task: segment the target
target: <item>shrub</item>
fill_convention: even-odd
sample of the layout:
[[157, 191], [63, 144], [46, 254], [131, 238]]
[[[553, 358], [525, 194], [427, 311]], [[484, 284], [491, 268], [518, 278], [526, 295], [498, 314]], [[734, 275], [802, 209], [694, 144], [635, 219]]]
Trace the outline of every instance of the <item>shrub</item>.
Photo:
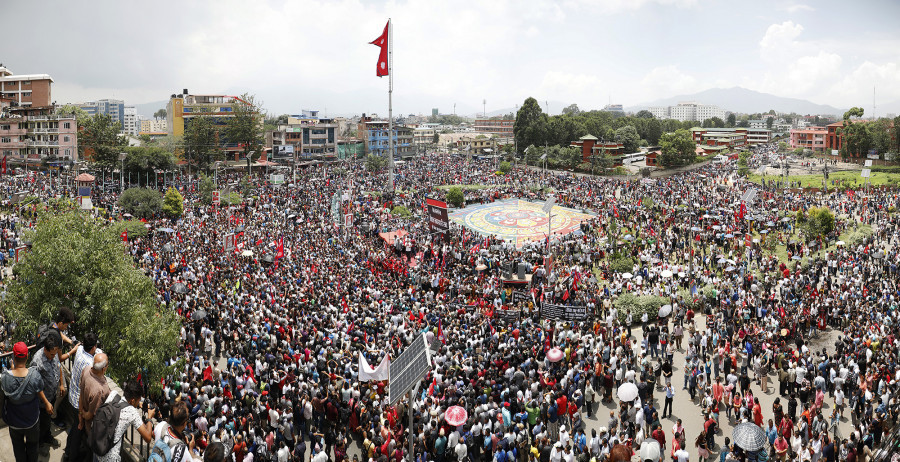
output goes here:
[[629, 308], [636, 323], [646, 311], [650, 319], [654, 319], [658, 316], [659, 308], [664, 305], [670, 303], [667, 297], [648, 295], [636, 296], [630, 293], [625, 293], [618, 296], [613, 305], [617, 310], [619, 321], [624, 323]]
[[404, 206], [403, 205], [399, 205], [394, 207], [391, 211], [391, 215], [398, 216], [404, 218], [409, 218], [411, 215], [410, 211]]
[[170, 187], [167, 191], [163, 200], [162, 209], [166, 214], [173, 218], [177, 218], [181, 216], [183, 212], [184, 200], [182, 195], [177, 189]]
[[621, 273], [628, 272], [632, 271], [634, 266], [634, 261], [632, 257], [626, 254], [622, 253], [616, 253], [618, 254], [611, 255], [609, 259], [609, 266], [612, 271]]
[[124, 191], [119, 200], [119, 206], [125, 211], [131, 214], [136, 218], [150, 218], [158, 214], [162, 206], [162, 197], [158, 191], [146, 188], [131, 188]]
[[500, 172], [504, 174], [508, 173], [511, 169], [512, 167], [510, 163], [511, 162], [505, 161], [500, 163], [499, 168]]

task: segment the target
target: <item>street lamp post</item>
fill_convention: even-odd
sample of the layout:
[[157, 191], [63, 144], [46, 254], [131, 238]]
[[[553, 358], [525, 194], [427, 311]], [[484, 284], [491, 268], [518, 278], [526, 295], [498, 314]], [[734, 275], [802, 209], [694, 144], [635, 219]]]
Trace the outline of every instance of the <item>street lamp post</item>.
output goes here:
[[127, 156], [127, 153], [121, 152], [120, 154], [119, 152], [120, 168], [120, 194], [122, 194], [124, 190], [124, 161]]

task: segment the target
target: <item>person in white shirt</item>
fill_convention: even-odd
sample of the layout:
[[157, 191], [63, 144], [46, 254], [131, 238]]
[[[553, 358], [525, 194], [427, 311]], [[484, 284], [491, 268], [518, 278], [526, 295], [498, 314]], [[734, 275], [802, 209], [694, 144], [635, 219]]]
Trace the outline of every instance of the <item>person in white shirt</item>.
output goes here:
[[674, 452], [673, 456], [676, 460], [676, 462], [688, 462], [689, 460], [689, 453], [684, 449], [682, 448]]

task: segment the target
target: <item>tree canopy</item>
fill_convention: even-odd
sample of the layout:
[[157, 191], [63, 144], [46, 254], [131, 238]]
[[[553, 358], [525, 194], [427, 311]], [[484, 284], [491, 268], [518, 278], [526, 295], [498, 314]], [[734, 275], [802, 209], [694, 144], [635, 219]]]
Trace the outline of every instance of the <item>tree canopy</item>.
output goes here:
[[691, 134], [686, 130], [682, 129], [672, 133], [667, 133], [663, 134], [660, 140], [661, 153], [658, 160], [660, 165], [664, 167], [676, 167], [691, 164], [695, 156], [695, 145], [691, 138]]
[[149, 382], [159, 377], [165, 368], [165, 362], [177, 348], [181, 324], [172, 311], [164, 308], [158, 303], [153, 281], [136, 268], [131, 258], [125, 258], [119, 229], [104, 227], [92, 217], [75, 211], [59, 215], [46, 214], [40, 218], [35, 229], [28, 236], [32, 242], [31, 251], [13, 268], [17, 277], [10, 282], [6, 299], [2, 306], [7, 319], [17, 326], [13, 336], [19, 340], [32, 341], [38, 326], [51, 321], [60, 307], [69, 307], [75, 313], [76, 323], [70, 328], [78, 338], [90, 331], [97, 333], [104, 349], [110, 356], [110, 375], [119, 382], [142, 373]]
[[119, 155], [127, 145], [125, 139], [120, 137], [121, 128], [120, 124], [114, 122], [109, 115], [100, 114], [83, 119], [83, 123], [79, 122], [80, 128], [78, 139], [78, 150], [81, 157], [92, 159], [100, 168], [111, 169], [117, 167], [119, 163]]
[[241, 149], [244, 155], [248, 160], [248, 165], [258, 159], [262, 153], [265, 141], [263, 134], [263, 117], [260, 107], [261, 105], [254, 96], [245, 93], [236, 101], [232, 105], [232, 117], [228, 118], [225, 127], [225, 136], [229, 143], [237, 144]]
[[215, 162], [225, 159], [221, 148], [220, 135], [220, 128], [211, 116], [202, 116], [190, 118], [186, 126], [183, 139], [184, 159], [188, 164], [208, 174]]
[[181, 216], [183, 212], [184, 203], [184, 198], [178, 190], [171, 186], [164, 195], [162, 207], [163, 212], [170, 216], [170, 217], [177, 218]]

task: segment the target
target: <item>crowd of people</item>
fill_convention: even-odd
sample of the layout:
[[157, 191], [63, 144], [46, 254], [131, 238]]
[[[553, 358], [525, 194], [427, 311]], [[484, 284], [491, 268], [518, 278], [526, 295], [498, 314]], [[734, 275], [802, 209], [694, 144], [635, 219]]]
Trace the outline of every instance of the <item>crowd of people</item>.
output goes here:
[[[114, 431], [115, 441], [132, 425], [163, 460], [296, 461], [398, 461], [406, 458], [411, 442], [415, 461], [614, 461], [624, 448], [629, 457], [652, 439], [659, 443], [663, 460], [760, 460], [805, 461], [866, 460], [894, 427], [898, 410], [898, 360], [897, 190], [814, 193], [753, 185], [735, 176], [731, 165], [707, 166], [666, 177], [622, 180], [515, 168], [500, 176], [494, 163], [431, 154], [398, 167], [394, 194], [382, 194], [386, 176], [354, 163], [316, 164], [298, 172], [296, 184], [272, 185], [263, 176], [252, 178], [253, 192], [243, 204], [220, 208], [201, 205], [195, 182], [182, 182], [186, 213], [178, 220], [150, 220], [150, 235], [129, 240], [127, 252], [155, 284], [160, 302], [183, 318], [180, 350], [172, 352], [171, 365], [183, 360], [184, 368], [164, 379], [161, 394], [148, 394], [136, 384], [123, 384], [125, 408]], [[29, 408], [9, 426], [17, 460], [36, 460], [39, 442], [54, 445], [49, 423], [59, 406], [72, 406], [79, 417], [66, 440], [66, 461], [86, 460], [93, 418], [102, 404], [118, 400], [103, 377], [110, 360], [91, 334], [75, 342], [66, 336], [71, 313], [63, 308], [27, 368], [25, 344], [16, 344], [2, 383], [9, 410]], [[423, 205], [425, 197], [443, 195], [437, 185], [478, 184], [484, 187], [466, 192], [467, 204], [513, 198], [543, 201], [552, 190], [558, 204], [595, 214], [576, 231], [519, 246], [452, 224], [445, 240], [430, 230]], [[360, 380], [361, 355], [370, 366], [395, 358], [423, 333], [433, 345], [433, 361], [413, 401], [391, 399], [386, 382]], [[835, 230], [827, 236], [800, 236], [797, 212], [827, 206], [836, 216]], [[740, 422], [752, 422], [766, 433], [766, 447], [751, 451], [720, 435]], [[585, 307], [585, 318], [564, 320], [542, 317], [542, 302]], [[630, 295], [664, 297], [671, 312], [666, 315], [623, 303]], [[13, 212], [1, 220], [10, 248], [30, 220]], [[534, 277], [527, 289], [505, 283], [503, 268], [523, 266]], [[454, 426], [443, 415], [451, 405], [465, 409], [468, 419]], [[70, 383], [62, 381], [59, 364], [73, 357]], [[15, 185], [40, 195], [42, 180]], [[766, 146], [753, 154], [756, 161], [778, 154]], [[625, 400], [618, 391], [633, 383], [638, 395]], [[694, 417], [671, 411], [689, 401]], [[219, 175], [222, 183], [237, 183], [241, 173]], [[409, 209], [411, 217], [390, 214], [398, 204]], [[100, 459], [118, 460], [118, 444]], [[406, 234], [385, 240], [380, 234], [400, 229]], [[223, 244], [229, 234], [237, 236], [233, 250]], [[109, 202], [112, 217], [123, 215]]]

